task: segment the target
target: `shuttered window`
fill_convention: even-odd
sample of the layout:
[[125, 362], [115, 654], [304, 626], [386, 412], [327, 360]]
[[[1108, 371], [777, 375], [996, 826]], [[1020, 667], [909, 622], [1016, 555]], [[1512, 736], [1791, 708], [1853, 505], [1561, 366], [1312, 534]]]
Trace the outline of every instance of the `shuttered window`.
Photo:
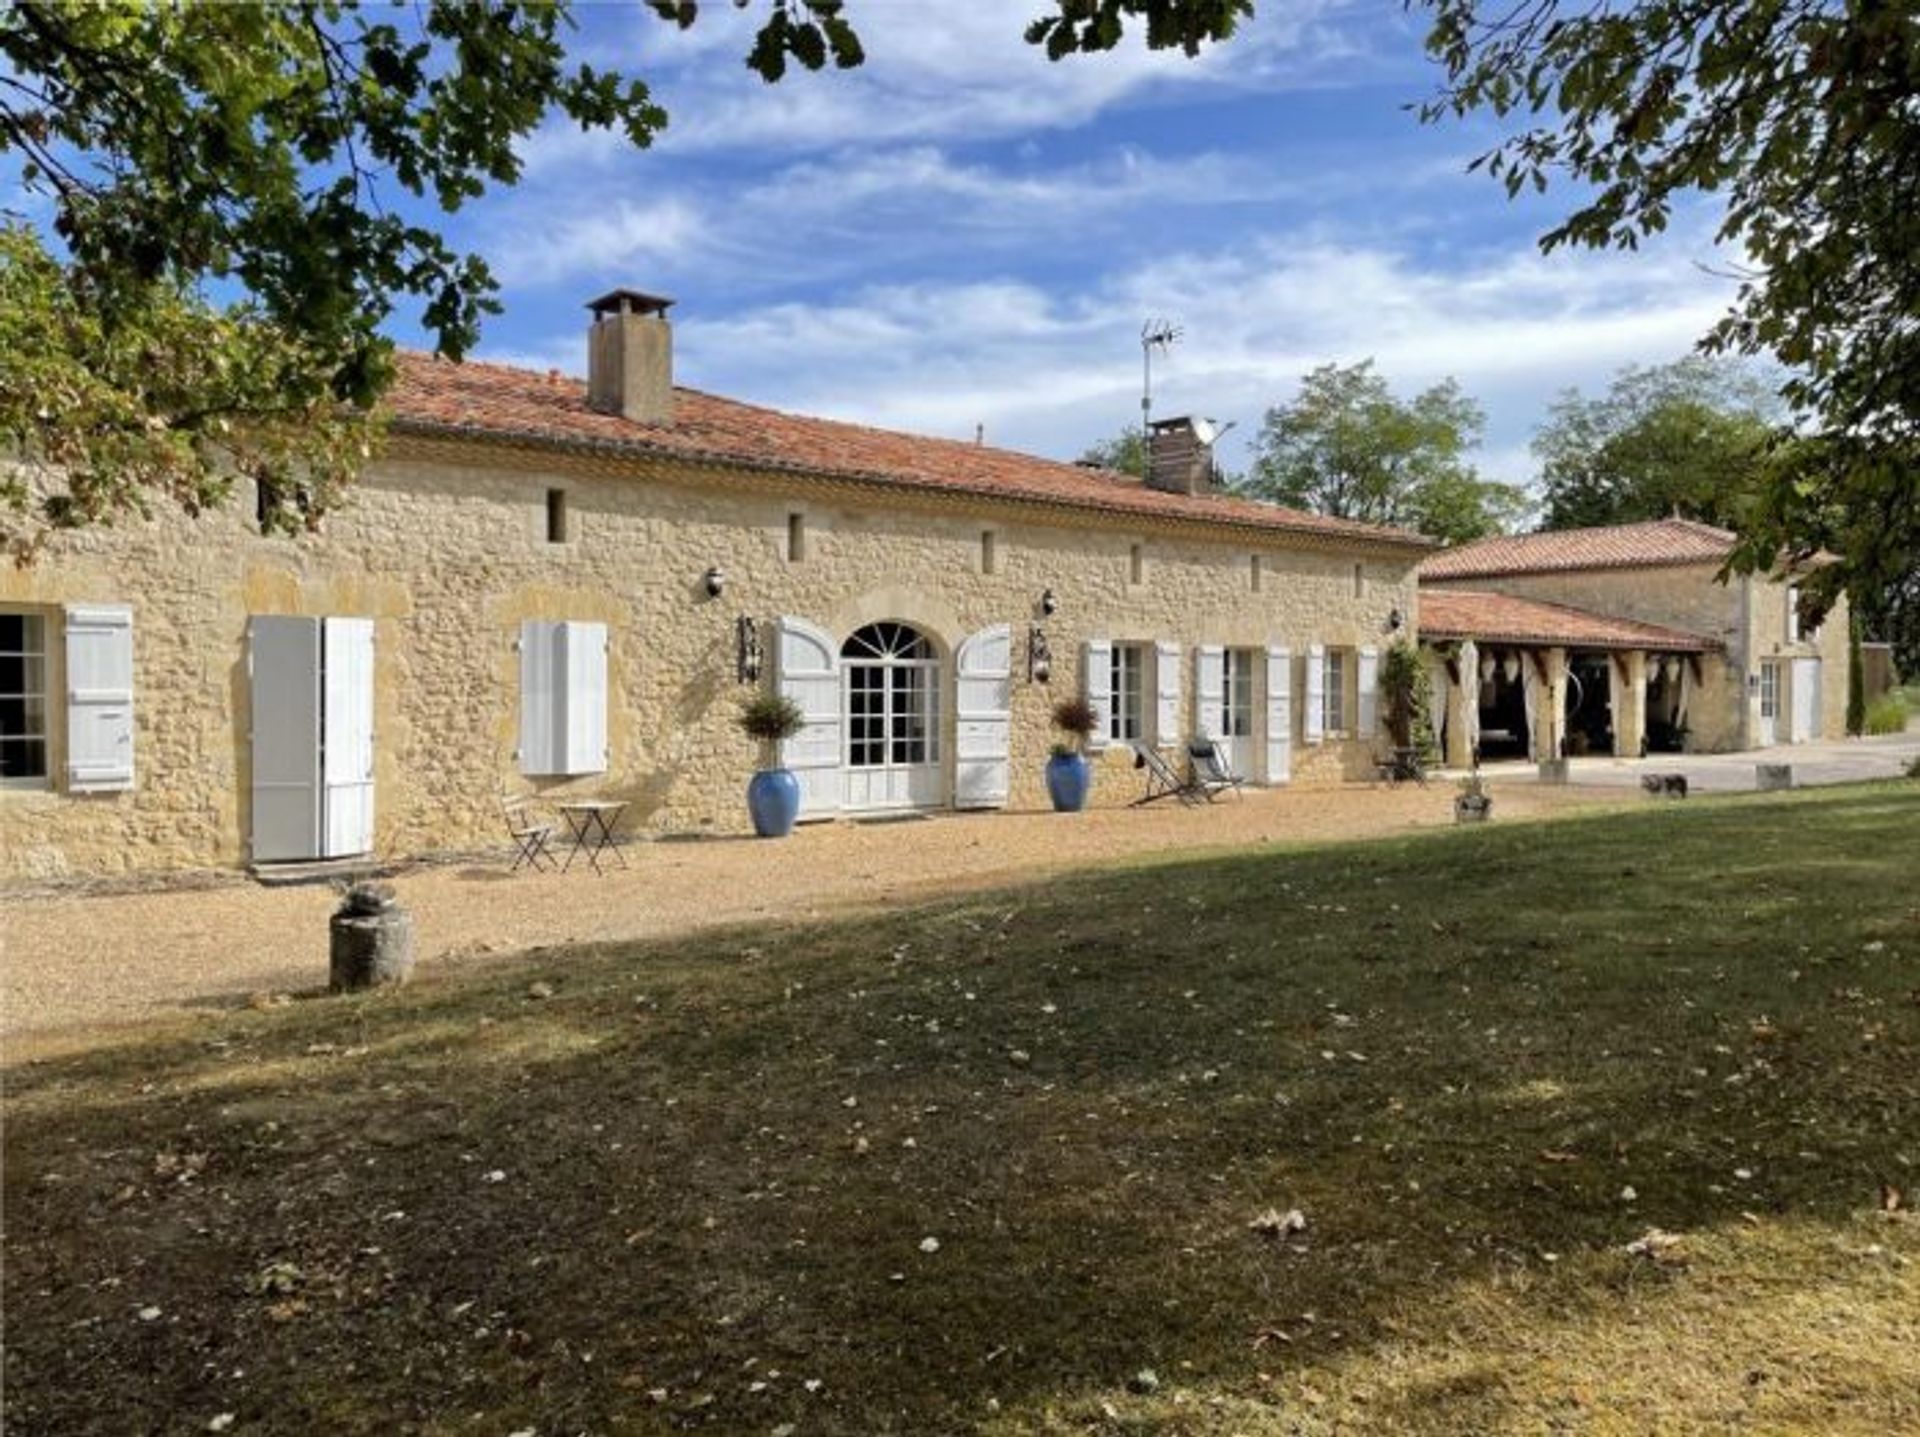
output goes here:
[[66, 781], [69, 792], [92, 793], [123, 791], [134, 787], [134, 701], [133, 612], [124, 605], [71, 605], [64, 611], [67, 715]]
[[1349, 664], [1349, 651], [1330, 647], [1324, 654], [1324, 673], [1322, 685], [1322, 714], [1321, 731], [1327, 735], [1343, 734], [1349, 726], [1347, 680]]
[[529, 620], [523, 623], [520, 638], [521, 697], [520, 772], [530, 776], [568, 776], [606, 772], [608, 765], [607, 714], [607, 625], [595, 622]]
[[46, 694], [46, 624], [40, 615], [0, 612], [0, 785], [15, 787], [44, 787], [48, 777], [48, 722]]

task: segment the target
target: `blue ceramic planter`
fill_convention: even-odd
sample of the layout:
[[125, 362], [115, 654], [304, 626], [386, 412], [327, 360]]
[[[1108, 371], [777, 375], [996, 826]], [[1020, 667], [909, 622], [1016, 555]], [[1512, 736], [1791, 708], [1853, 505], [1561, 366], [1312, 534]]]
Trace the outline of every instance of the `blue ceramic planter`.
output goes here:
[[1092, 776], [1090, 764], [1084, 755], [1057, 755], [1050, 758], [1045, 769], [1047, 787], [1055, 812], [1077, 812], [1085, 808], [1090, 791]]
[[782, 768], [758, 770], [750, 781], [747, 794], [750, 813], [756, 834], [762, 838], [784, 837], [790, 834], [798, 817], [801, 801], [801, 788], [798, 780], [792, 772]]

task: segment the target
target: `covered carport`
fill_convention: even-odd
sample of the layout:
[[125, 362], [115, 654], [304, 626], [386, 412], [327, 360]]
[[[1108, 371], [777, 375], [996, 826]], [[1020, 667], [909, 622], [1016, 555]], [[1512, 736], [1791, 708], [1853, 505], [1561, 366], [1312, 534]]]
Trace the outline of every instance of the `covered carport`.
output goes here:
[[1429, 664], [1430, 708], [1447, 763], [1455, 767], [1504, 758], [1536, 760], [1595, 752], [1633, 758], [1653, 747], [1684, 748], [1690, 692], [1702, 681], [1701, 661], [1718, 642], [1693, 633], [1495, 592], [1423, 587], [1418, 630]]

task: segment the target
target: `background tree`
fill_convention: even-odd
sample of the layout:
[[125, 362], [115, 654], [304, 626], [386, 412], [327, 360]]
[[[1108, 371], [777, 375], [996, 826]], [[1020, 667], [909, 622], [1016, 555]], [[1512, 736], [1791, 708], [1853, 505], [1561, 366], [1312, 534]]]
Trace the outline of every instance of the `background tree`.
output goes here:
[[1147, 472], [1147, 450], [1143, 430], [1137, 425], [1128, 425], [1115, 436], [1089, 445], [1079, 456], [1078, 463], [1091, 464], [1144, 478]]
[[1736, 568], [1752, 571], [1827, 548], [1844, 558], [1808, 580], [1826, 598], [1844, 585], [1911, 663], [1920, 662], [1920, 244], [1920, 22], [1910, 4], [1806, 4], [1793, 0], [1630, 0], [1598, 8], [1555, 1], [1421, 0], [1433, 14], [1426, 46], [1447, 72], [1439, 94], [1420, 111], [1426, 120], [1485, 111], [1517, 125], [1475, 163], [1515, 193], [1569, 180], [1574, 208], [1541, 245], [1633, 248], [1668, 225], [1676, 206], [1709, 192], [1722, 204], [1718, 238], [1740, 266], [1731, 309], [1702, 341], [1707, 353], [1767, 354], [1785, 368], [1786, 442], [1740, 510]]
[[1399, 400], [1368, 360], [1350, 366], [1324, 365], [1304, 376], [1299, 394], [1291, 402], [1269, 409], [1255, 443], [1252, 467], [1239, 488], [1246, 495], [1344, 518], [1408, 527], [1450, 542], [1462, 542], [1501, 530], [1524, 514], [1527, 501], [1517, 488], [1481, 478], [1468, 458], [1485, 428], [1482, 410], [1450, 379], [1406, 401]]
[[1664, 366], [1623, 368], [1602, 397], [1591, 399], [1569, 390], [1555, 400], [1533, 442], [1543, 498], [1542, 527], [1550, 529], [1614, 524], [1679, 515], [1730, 528], [1739, 518], [1740, 496], [1756, 489], [1768, 460], [1780, 403], [1766, 384], [1739, 366], [1694, 356]]
[[[572, 6], [437, 3], [363, 10], [352, 0], [262, 5], [109, 5], [12, 1], [0, 7], [0, 145], [18, 161], [23, 185], [52, 204], [51, 236], [17, 224], [0, 247], [0, 283], [11, 333], [46, 338], [0, 368], [0, 441], [37, 471], [0, 484], [0, 542], [24, 555], [53, 527], [107, 521], [165, 496], [205, 506], [228, 492], [231, 464], [269, 484], [269, 517], [282, 527], [317, 522], [338, 489], [341, 455], [364, 450], [375, 434], [362, 415], [392, 381], [390, 350], [379, 329], [400, 305], [412, 305], [441, 354], [463, 355], [497, 306], [495, 280], [480, 255], [456, 252], [433, 227], [407, 221], [381, 204], [382, 186], [429, 198], [448, 213], [522, 173], [518, 145], [555, 111], [585, 129], [612, 129], [644, 147], [668, 120], [640, 81], [566, 59]], [[1111, 49], [1140, 21], [1148, 47], [1196, 51], [1233, 33], [1250, 0], [1059, 0], [1025, 32], [1053, 58]], [[760, 0], [765, 12], [745, 62], [771, 83], [793, 63], [808, 69], [858, 66], [865, 57], [840, 0]], [[645, 0], [663, 20], [685, 27], [699, 18], [696, 0]], [[56, 404], [31, 403], [28, 386], [60, 375], [65, 386]], [[245, 376], [269, 352], [271, 386]]]

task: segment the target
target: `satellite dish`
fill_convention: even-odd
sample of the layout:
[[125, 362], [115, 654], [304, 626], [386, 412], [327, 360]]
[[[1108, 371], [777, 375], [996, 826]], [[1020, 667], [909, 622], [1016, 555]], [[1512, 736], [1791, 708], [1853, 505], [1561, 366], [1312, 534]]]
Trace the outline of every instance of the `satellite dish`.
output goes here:
[[1211, 446], [1220, 432], [1213, 420], [1203, 418], [1197, 418], [1192, 421], [1192, 429], [1199, 443], [1204, 446]]

